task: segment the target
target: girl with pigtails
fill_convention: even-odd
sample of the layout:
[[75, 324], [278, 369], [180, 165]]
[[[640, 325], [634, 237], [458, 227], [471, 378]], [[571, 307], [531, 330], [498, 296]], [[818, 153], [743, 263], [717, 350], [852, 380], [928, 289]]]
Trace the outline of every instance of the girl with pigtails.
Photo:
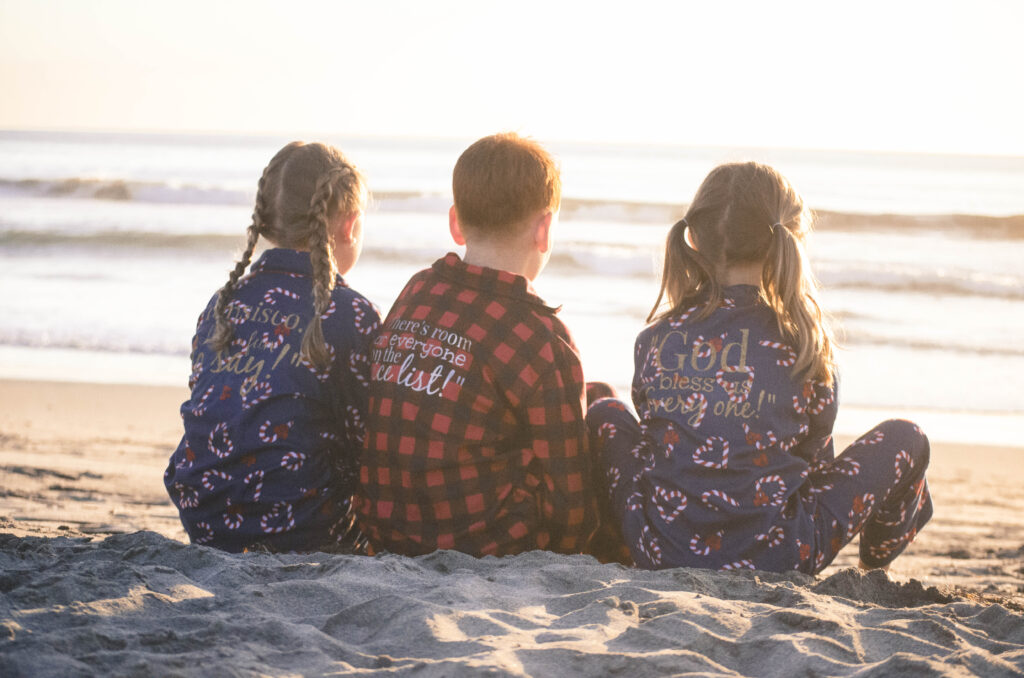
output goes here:
[[860, 567], [886, 569], [931, 517], [932, 507], [925, 477], [930, 447], [924, 434], [910, 421], [892, 420], [879, 424], [835, 458], [831, 433], [837, 410], [837, 386], [832, 340], [815, 297], [816, 286], [803, 247], [811, 227], [811, 215], [790, 183], [773, 168], [752, 162], [717, 166], [702, 183], [682, 220], [668, 234], [661, 288], [647, 327], [637, 336], [632, 396], [639, 422], [619, 400], [599, 399], [588, 411], [588, 428], [607, 472], [608, 503], [603, 509], [621, 531], [634, 563], [643, 568], [689, 567], [819, 572], [834, 559], [839, 550], [860, 533]]
[[[368, 340], [380, 322], [373, 304], [346, 285], [342, 275], [352, 270], [362, 250], [362, 222], [367, 193], [362, 175], [338, 150], [325, 144], [293, 142], [281, 149], [267, 165], [260, 180], [245, 251], [225, 283], [200, 316], [192, 347], [191, 397], [181, 407], [185, 433], [164, 474], [165, 484], [192, 542], [237, 552], [256, 547], [276, 551], [305, 551], [326, 548], [359, 551], [365, 544], [354, 524], [350, 502], [358, 477], [358, 453], [362, 446], [368, 367]], [[270, 246], [245, 273], [261, 236]]]

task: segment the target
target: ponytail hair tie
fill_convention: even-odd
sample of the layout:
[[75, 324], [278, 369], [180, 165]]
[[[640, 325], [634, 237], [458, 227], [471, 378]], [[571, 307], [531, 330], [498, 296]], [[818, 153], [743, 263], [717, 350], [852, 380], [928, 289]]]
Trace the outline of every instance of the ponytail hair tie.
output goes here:
[[777, 229], [782, 230], [784, 230], [784, 228], [780, 222], [776, 222], [769, 227], [772, 234], [776, 233]]

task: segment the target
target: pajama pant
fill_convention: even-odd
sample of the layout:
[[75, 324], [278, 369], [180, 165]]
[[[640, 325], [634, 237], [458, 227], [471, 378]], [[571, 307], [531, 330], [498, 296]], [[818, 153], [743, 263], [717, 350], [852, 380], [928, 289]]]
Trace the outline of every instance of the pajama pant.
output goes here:
[[[885, 567], [902, 552], [932, 515], [932, 506], [925, 476], [930, 450], [927, 438], [916, 425], [904, 420], [889, 420], [878, 425], [851, 445], [834, 460], [812, 464], [799, 492], [811, 523], [796, 531], [803, 537], [799, 562], [764, 564], [759, 569], [799, 569], [806, 572], [818, 572], [832, 561], [840, 549], [860, 534], [860, 558], [867, 567]], [[629, 546], [634, 560], [643, 566], [647, 559], [634, 545], [642, 542], [642, 523], [635, 511], [627, 518], [627, 499], [637, 490], [638, 484], [633, 478], [643, 467], [642, 459], [650, 456], [634, 453], [638, 445], [656, 445], [649, 436], [645, 438], [637, 421], [619, 400], [605, 399], [594, 404], [588, 412], [587, 421], [593, 447], [600, 455], [602, 469], [615, 467], [621, 470], [621, 479], [613, 492], [606, 491], [600, 510], [602, 520], [622, 529], [616, 537]], [[601, 424], [612, 423], [618, 433], [608, 440], [598, 434]], [[653, 456], [660, 463], [670, 463], [658, 445]], [[615, 545], [606, 543], [594, 550], [610, 555]], [[756, 530], [751, 525], [749, 537], [753, 545]], [[603, 478], [600, 485], [607, 490], [608, 484]]]

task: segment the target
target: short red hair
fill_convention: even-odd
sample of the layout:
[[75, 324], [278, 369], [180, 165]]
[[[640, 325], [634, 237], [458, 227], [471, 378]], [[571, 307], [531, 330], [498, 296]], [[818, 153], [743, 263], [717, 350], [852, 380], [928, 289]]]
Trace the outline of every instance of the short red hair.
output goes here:
[[547, 209], [558, 211], [561, 197], [561, 182], [559, 169], [552, 156], [537, 142], [514, 133], [501, 133], [480, 139], [467, 148], [458, 159], [453, 174], [453, 197], [460, 224], [478, 232], [496, 234], [527, 219], [533, 213]]

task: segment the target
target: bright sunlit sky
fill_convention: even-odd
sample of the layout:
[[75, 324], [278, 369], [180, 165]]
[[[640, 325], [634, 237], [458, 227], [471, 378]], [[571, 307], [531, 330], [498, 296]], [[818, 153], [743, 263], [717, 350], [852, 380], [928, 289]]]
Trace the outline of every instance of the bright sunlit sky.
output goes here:
[[603, 2], [443, 0], [332, 2], [73, 0], [0, 0], [0, 128], [320, 133], [472, 138], [508, 128], [543, 139], [743, 146], [778, 146], [1024, 155], [1024, 2], [980, 0], [956, 2], [879, 1]]

